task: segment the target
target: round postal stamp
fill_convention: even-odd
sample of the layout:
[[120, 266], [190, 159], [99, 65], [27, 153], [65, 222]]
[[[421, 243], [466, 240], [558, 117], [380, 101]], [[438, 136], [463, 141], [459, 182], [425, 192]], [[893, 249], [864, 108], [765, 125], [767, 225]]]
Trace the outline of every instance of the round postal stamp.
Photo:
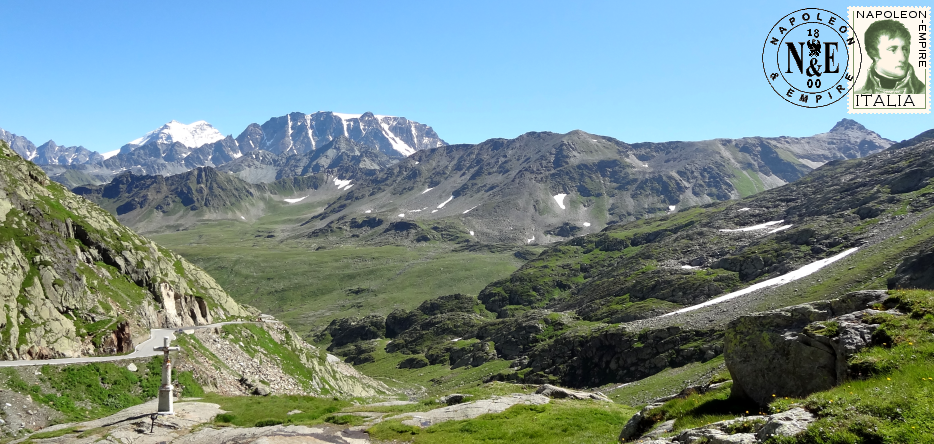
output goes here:
[[859, 76], [862, 61], [860, 43], [845, 19], [829, 11], [817, 8], [805, 8], [791, 13], [780, 19], [769, 32], [763, 47], [762, 58], [763, 70], [774, 91], [787, 101], [796, 105], [809, 108], [823, 107], [839, 101], [853, 88], [852, 80]]
[[896, 113], [907, 114], [930, 113], [931, 108], [930, 91], [930, 7], [849, 7], [848, 12], [849, 19], [856, 34], [862, 43], [862, 57], [870, 65], [855, 77], [855, 86], [849, 94], [849, 113], [859, 114]]

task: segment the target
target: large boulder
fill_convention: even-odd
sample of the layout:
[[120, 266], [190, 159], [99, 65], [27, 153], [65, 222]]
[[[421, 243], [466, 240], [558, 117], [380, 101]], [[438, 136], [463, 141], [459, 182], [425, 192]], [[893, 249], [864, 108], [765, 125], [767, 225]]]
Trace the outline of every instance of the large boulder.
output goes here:
[[859, 291], [836, 299], [793, 306], [771, 311], [741, 317], [729, 323], [724, 336], [724, 357], [733, 380], [733, 396], [747, 397], [762, 405], [766, 405], [775, 397], [802, 397], [814, 392], [826, 390], [843, 381], [847, 376], [847, 361], [849, 357], [871, 343], [873, 330], [878, 326], [864, 322], [866, 316], [876, 313], [870, 307], [882, 302], [888, 297], [885, 291]]
[[905, 258], [897, 268], [894, 277], [890, 278], [887, 283], [889, 289], [934, 289], [934, 246], [921, 253]]
[[589, 399], [607, 402], [612, 402], [612, 400], [602, 393], [598, 392], [590, 392], [573, 390], [548, 384], [544, 384], [538, 388], [535, 393], [543, 395], [550, 398], [563, 399], [571, 399], [582, 400]]

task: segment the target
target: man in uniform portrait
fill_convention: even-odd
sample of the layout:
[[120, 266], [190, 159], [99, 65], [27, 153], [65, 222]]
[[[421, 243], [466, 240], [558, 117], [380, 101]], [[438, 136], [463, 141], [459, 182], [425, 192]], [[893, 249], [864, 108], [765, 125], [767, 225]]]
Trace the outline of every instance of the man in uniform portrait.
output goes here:
[[864, 40], [867, 52], [873, 62], [867, 74], [866, 82], [856, 94], [921, 94], [925, 92], [924, 83], [916, 76], [913, 68], [909, 62], [911, 36], [907, 28], [900, 22], [893, 20], [881, 20], [873, 23], [867, 28], [864, 34]]

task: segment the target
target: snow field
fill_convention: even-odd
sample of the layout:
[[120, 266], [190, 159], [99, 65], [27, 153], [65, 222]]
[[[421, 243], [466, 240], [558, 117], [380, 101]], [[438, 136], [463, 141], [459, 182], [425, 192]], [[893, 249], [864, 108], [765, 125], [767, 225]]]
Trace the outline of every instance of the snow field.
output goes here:
[[716, 304], [745, 295], [764, 288], [783, 285], [803, 278], [816, 272], [830, 264], [844, 258], [858, 250], [858, 248], [851, 248], [840, 253], [834, 256], [816, 261], [778, 277], [766, 280], [748, 287], [707, 301], [693, 306], [684, 308], [661, 316], [662, 317], [691, 311], [708, 306]]
[[756, 225], [742, 228], [734, 229], [720, 229], [719, 232], [742, 232], [751, 231], [769, 228], [774, 225], [781, 224], [785, 220], [780, 220], [776, 221], [772, 221], [761, 224]]
[[568, 195], [564, 193], [560, 194], [557, 194], [553, 196], [558, 205], [562, 210], [566, 209], [566, 208], [563, 202], [565, 197]]

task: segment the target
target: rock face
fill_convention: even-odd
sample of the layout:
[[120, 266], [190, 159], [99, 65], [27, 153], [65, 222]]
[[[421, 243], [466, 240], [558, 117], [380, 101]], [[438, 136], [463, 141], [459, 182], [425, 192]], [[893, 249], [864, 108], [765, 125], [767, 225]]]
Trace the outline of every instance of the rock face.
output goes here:
[[863, 322], [865, 315], [875, 313], [870, 307], [883, 302], [888, 297], [884, 291], [863, 291], [851, 293], [837, 299], [804, 304], [742, 317], [730, 322], [724, 336], [724, 353], [726, 364], [733, 378], [733, 396], [750, 398], [761, 405], [767, 405], [774, 397], [803, 397], [811, 393], [828, 389], [843, 381], [847, 376], [847, 359], [872, 342], [872, 334], [877, 326]]
[[536, 348], [528, 355], [529, 361], [522, 367], [530, 369], [521, 380], [527, 383], [558, 383], [571, 387], [593, 387], [612, 382], [629, 382], [649, 376], [669, 367], [678, 367], [691, 362], [703, 362], [718, 356], [722, 350], [718, 340], [722, 332], [715, 331], [683, 330], [679, 327], [671, 327], [640, 332], [630, 332], [623, 327], [602, 325], [597, 327], [574, 329]]
[[35, 165], [24, 160], [4, 143], [0, 142], [0, 222], [3, 228], [0, 238], [0, 299], [3, 305], [0, 326], [0, 354], [5, 359], [68, 357], [124, 351], [133, 348], [133, 337], [148, 335], [149, 328], [190, 326], [252, 314], [249, 310], [236, 303], [205, 273], [182, 258], [139, 236], [117, 222], [112, 215], [54, 183]]
[[231, 173], [248, 182], [255, 183], [263, 182], [267, 183], [286, 178], [304, 176], [321, 172], [326, 172], [344, 179], [375, 174], [376, 171], [394, 164], [398, 159], [372, 147], [355, 142], [342, 135], [311, 151], [300, 153], [289, 151], [277, 154], [263, 150], [255, 150], [237, 159], [221, 165], [219, 170]]
[[907, 258], [897, 267], [894, 277], [890, 278], [887, 283], [889, 289], [934, 289], [934, 247], [927, 248], [927, 250]]

